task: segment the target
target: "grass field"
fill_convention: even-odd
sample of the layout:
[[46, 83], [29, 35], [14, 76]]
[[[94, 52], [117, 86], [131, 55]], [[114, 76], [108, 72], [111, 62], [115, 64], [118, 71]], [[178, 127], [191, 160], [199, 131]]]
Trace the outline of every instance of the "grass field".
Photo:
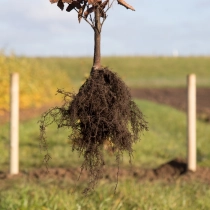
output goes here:
[[[114, 192], [115, 182], [102, 180], [94, 193], [88, 197], [82, 197], [81, 193], [85, 183], [78, 181], [76, 189], [74, 181], [67, 180], [57, 180], [51, 179], [35, 181], [17, 178], [15, 179], [0, 180], [0, 210], [34, 210], [38, 209], [43, 210], [84, 210], [88, 209], [115, 210], [119, 209], [128, 210], [167, 210], [172, 209], [185, 210], [210, 209], [209, 196], [210, 198], [210, 187], [204, 183], [192, 181], [191, 182], [177, 181], [170, 184], [166, 184], [160, 181], [152, 182], [147, 181], [143, 182], [137, 182], [133, 179], [128, 179], [120, 180], [116, 194]], [[181, 87], [186, 85], [186, 75], [194, 72], [197, 76], [197, 85], [210, 87], [210, 58], [206, 57], [173, 58], [165, 57], [116, 57], [112, 58], [106, 57], [101, 61], [120, 75], [130, 87]], [[134, 153], [133, 166], [147, 168], [156, 168], [161, 164], [177, 157], [186, 158], [186, 117], [184, 113], [167, 106], [161, 105], [146, 101], [135, 100], [145, 115], [149, 125], [149, 132], [145, 132], [140, 141], [134, 147]], [[58, 80], [62, 85], [62, 75], [69, 78], [76, 91], [89, 73], [92, 62], [92, 58], [25, 58], [28, 63], [36, 63], [36, 65], [53, 72], [57, 72], [56, 74], [48, 74], [52, 81]], [[43, 154], [39, 151], [39, 128], [37, 122], [39, 118], [20, 123], [20, 171], [26, 171], [42, 167]], [[50, 168], [60, 167], [64, 168], [81, 166], [82, 160], [76, 152], [72, 152], [67, 138], [69, 130], [57, 130], [54, 124], [48, 130], [48, 135], [49, 151], [52, 156], [50, 163]], [[210, 167], [210, 152], [209, 140], [210, 132], [209, 125], [197, 120], [197, 161], [199, 166]], [[0, 164], [0, 176], [2, 171], [8, 172], [9, 166], [9, 124], [0, 125], [0, 149], [1, 153]], [[109, 154], [105, 157], [107, 165], [115, 165], [114, 156]], [[125, 154], [121, 167], [127, 167], [129, 164], [129, 156]], [[61, 72], [61, 77], [58, 76], [58, 72]]]
[[[13, 72], [19, 72], [20, 76], [20, 91], [21, 95], [20, 100], [20, 108], [37, 107], [43, 105], [44, 103], [53, 102], [57, 102], [59, 99], [54, 96], [56, 92], [57, 88], [72, 91], [73, 88], [76, 93], [78, 89], [88, 76], [92, 65], [92, 59], [83, 57], [79, 58], [31, 58], [10, 56], [6, 57], [4, 54], [0, 53], [0, 96], [0, 113], [9, 108], [9, 75]], [[182, 87], [186, 86], [186, 78], [187, 74], [195, 73], [197, 77], [197, 87], [210, 87], [210, 57], [180, 57], [176, 58], [170, 57], [104, 57], [102, 61], [105, 66], [109, 66], [111, 70], [119, 74], [129, 87], [149, 87], [153, 88], [164, 87]]]
[[[104, 57], [102, 60], [102, 64], [111, 68], [113, 71], [118, 73], [130, 87], [175, 87], [186, 86], [186, 75], [188, 74], [195, 73], [197, 76], [197, 86], [210, 86], [210, 57], [180, 57], [176, 58], [172, 57]], [[91, 58], [81, 58], [37, 58], [38, 62], [39, 62], [47, 68], [52, 69], [57, 69], [64, 70], [69, 76], [75, 87], [78, 88], [81, 84], [81, 79], [88, 75], [91, 68], [92, 60]]]
[[[141, 101], [137, 100], [137, 103], [145, 115], [147, 120], [149, 123], [149, 132], [145, 132], [140, 142], [135, 145], [134, 159], [133, 162], [134, 165], [148, 168], [153, 168], [176, 157], [180, 157], [185, 158], [186, 154], [186, 117], [184, 113], [167, 106], [161, 105], [146, 101]], [[38, 139], [39, 133], [39, 128], [37, 123], [38, 119], [34, 119], [20, 124], [20, 145], [21, 149], [20, 154], [20, 164], [22, 170], [35, 167], [39, 167], [42, 159], [42, 155], [39, 150], [39, 143]], [[70, 131], [66, 129], [57, 130], [55, 125], [51, 125], [47, 131], [49, 142], [49, 149], [53, 156], [53, 161], [50, 162], [50, 167], [60, 167], [77, 166], [81, 163], [82, 158], [78, 159], [78, 155], [76, 152], [72, 152], [68, 143], [68, 135]], [[199, 121], [197, 123], [197, 136], [198, 164], [200, 165], [210, 167], [210, 155], [209, 153], [210, 149], [208, 137], [210, 136], [210, 132], [209, 125]], [[8, 141], [9, 143], [8, 134], [8, 124], [1, 126], [1, 140], [0, 150], [3, 152], [0, 160], [1, 170], [8, 170]], [[124, 159], [124, 165], [129, 164], [128, 158], [126, 155]], [[111, 163], [111, 158], [107, 155], [107, 161]]]
[[[209, 199], [210, 193], [209, 186], [199, 183], [193, 183], [189, 184], [185, 183], [178, 183], [167, 185], [165, 185], [159, 182], [153, 183], [147, 182], [139, 184], [132, 180], [123, 181], [119, 186], [116, 194], [113, 193], [114, 184], [106, 182], [100, 185], [94, 193], [87, 197], [83, 197], [77, 192], [72, 192], [74, 186], [70, 183], [64, 181], [58, 182], [50, 180], [37, 183], [31, 183], [24, 179], [21, 183], [13, 183], [12, 187], [1, 192], [0, 193], [0, 206], [1, 210], [48, 210], [84, 210], [88, 209], [95, 210], [147, 210], [151, 209], [158, 210], [177, 210], [175, 209], [184, 210], [207, 210], [210, 208]], [[80, 185], [81, 189], [84, 186]]]
[[20, 104], [20, 108], [22, 109], [34, 107], [36, 108], [44, 105], [48, 103], [54, 103], [61, 99], [54, 96], [58, 88], [65, 88], [72, 89], [72, 86], [67, 74], [63, 71], [58, 70], [53, 70], [46, 68], [39, 62], [36, 59], [30, 60], [26, 58], [20, 58], [13, 55], [9, 56], [6, 56], [0, 52], [0, 115], [5, 111], [9, 111], [9, 105], [10, 83], [10, 74], [15, 72], [19, 74]]
[[[87, 198], [81, 197], [81, 191], [84, 186], [84, 183], [77, 182], [77, 190], [73, 193], [75, 187], [75, 183], [64, 180], [62, 181], [49, 179], [37, 182], [24, 180], [8, 181], [0, 186], [0, 209], [102, 209], [146, 209], [144, 210], [153, 209], [210, 209], [208, 200], [210, 193], [209, 185], [195, 182], [178, 182], [166, 185], [160, 181], [153, 183], [148, 182], [138, 183], [131, 179], [120, 180], [116, 195], [113, 190], [116, 183], [107, 181], [101, 181], [95, 192]], [[145, 114], [149, 123], [150, 131], [145, 133], [142, 137], [141, 141], [135, 145], [133, 165], [139, 167], [154, 168], [176, 157], [186, 158], [186, 122], [184, 113], [167, 106], [159, 105], [146, 101], [141, 101], [137, 100], [136, 102]], [[39, 144], [38, 137], [39, 133], [37, 123], [38, 119], [34, 119], [20, 124], [20, 167], [23, 172], [34, 168], [40, 168], [42, 164], [42, 155], [39, 150]], [[83, 158], [78, 158], [78, 154], [71, 151], [67, 138], [69, 130], [56, 130], [53, 125], [48, 129], [49, 151], [53, 158], [50, 162], [50, 167], [78, 167], [81, 163]], [[199, 121], [197, 122], [198, 152], [198, 165], [203, 166], [210, 167], [210, 150], [208, 137], [210, 136], [209, 125]], [[3, 171], [8, 171], [8, 124], [1, 127], [1, 142], [0, 146], [1, 154], [0, 164]], [[109, 154], [105, 158], [109, 166], [115, 164], [114, 157]], [[120, 167], [128, 166], [129, 162], [126, 154], [123, 163]]]

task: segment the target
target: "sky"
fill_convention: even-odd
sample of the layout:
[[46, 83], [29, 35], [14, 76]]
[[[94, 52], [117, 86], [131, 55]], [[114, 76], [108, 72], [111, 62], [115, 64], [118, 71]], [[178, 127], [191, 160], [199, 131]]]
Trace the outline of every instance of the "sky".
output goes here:
[[[101, 42], [101, 50], [102, 56], [170, 56], [177, 53], [181, 56], [191, 56], [210, 55], [210, 0], [125, 0], [134, 7], [136, 11], [128, 10], [114, 2], [113, 6], [108, 12], [108, 17], [103, 25]], [[4, 53], [13, 53], [22, 56], [93, 56], [94, 35], [92, 29], [83, 19], [79, 25], [77, 18], [77, 13], [73, 11], [69, 13], [60, 10], [55, 4], [51, 4], [48, 0], [23, 0], [19, 1], [15, 0], [0, 0], [1, 5], [0, 10], [0, 51], [4, 51]]]

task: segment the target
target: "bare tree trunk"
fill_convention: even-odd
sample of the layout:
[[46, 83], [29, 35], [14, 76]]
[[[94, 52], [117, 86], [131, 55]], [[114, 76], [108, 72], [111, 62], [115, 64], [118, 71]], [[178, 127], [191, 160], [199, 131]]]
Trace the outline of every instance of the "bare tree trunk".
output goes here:
[[94, 36], [94, 52], [93, 69], [95, 70], [100, 69], [101, 65], [101, 54], [100, 50], [101, 36], [101, 31], [100, 14], [99, 7], [96, 7], [95, 10], [95, 19]]

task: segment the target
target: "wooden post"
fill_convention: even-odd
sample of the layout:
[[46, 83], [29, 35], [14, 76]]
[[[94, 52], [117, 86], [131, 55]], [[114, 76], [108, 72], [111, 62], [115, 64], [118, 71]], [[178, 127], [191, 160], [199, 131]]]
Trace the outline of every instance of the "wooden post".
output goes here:
[[11, 87], [10, 85], [10, 174], [18, 174], [19, 172], [19, 74], [17, 73], [12, 73], [14, 74], [11, 74], [10, 83]]
[[187, 96], [187, 160], [188, 170], [195, 172], [196, 170], [196, 76], [195, 74], [191, 74], [187, 76], [187, 83], [188, 87]]

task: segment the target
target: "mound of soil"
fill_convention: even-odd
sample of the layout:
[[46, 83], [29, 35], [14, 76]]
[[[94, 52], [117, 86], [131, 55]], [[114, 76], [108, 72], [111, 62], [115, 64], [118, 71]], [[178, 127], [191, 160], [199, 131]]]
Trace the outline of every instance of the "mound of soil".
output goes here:
[[[120, 181], [124, 179], [133, 178], [139, 182], [149, 181], [151, 182], [159, 180], [163, 181], [165, 183], [172, 183], [177, 180], [190, 181], [197, 181], [205, 183], [210, 185], [210, 168], [206, 168], [198, 167], [196, 172], [187, 171], [187, 166], [186, 162], [180, 159], [174, 159], [162, 165], [155, 169], [145, 169], [134, 167], [124, 168], [120, 168], [118, 177]], [[51, 168], [47, 173], [46, 169], [40, 169], [32, 170], [28, 172], [22, 172], [18, 175], [12, 176], [4, 172], [0, 172], [0, 183], [6, 181], [4, 180], [10, 179], [25, 178], [29, 180], [37, 180], [52, 179], [57, 181], [62, 180], [69, 180], [73, 182], [77, 181], [81, 170], [80, 168], [70, 168], [66, 169], [60, 168]], [[118, 169], [115, 167], [107, 167], [104, 174], [103, 179], [109, 180], [115, 183], [116, 179], [116, 174]], [[80, 181], [86, 181], [88, 177], [88, 172], [84, 170], [80, 177]]]

